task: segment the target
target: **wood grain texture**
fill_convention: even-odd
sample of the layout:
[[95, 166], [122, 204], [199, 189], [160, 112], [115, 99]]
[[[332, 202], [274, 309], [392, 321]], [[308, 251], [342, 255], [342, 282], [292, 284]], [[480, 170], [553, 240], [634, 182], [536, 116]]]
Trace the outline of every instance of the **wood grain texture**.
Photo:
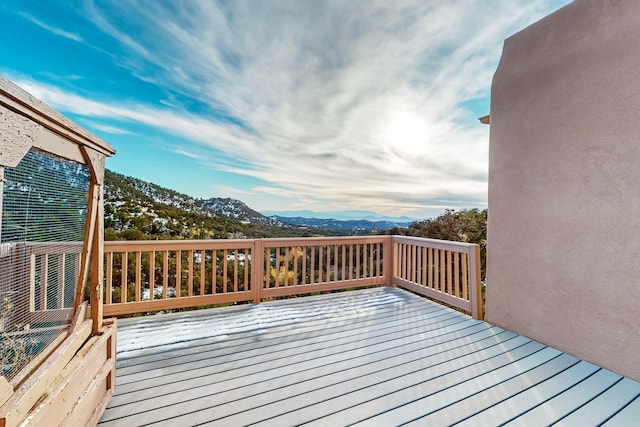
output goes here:
[[15, 167], [34, 144], [41, 127], [37, 124], [27, 118], [0, 106], [0, 165], [7, 167]]
[[91, 333], [91, 321], [87, 320], [64, 340], [40, 366], [15, 389], [15, 393], [4, 405], [0, 406], [0, 419], [4, 420], [7, 425], [15, 425], [24, 419], [33, 406], [39, 401], [48, 388], [52, 386], [60, 373], [86, 341], [89, 337]]
[[66, 117], [13, 83], [1, 77], [0, 78], [0, 106], [10, 110], [22, 116], [67, 140], [76, 144], [89, 146], [96, 150], [108, 155], [112, 155], [116, 152], [108, 143]]
[[4, 404], [11, 396], [13, 394], [14, 390], [12, 385], [8, 382], [4, 376], [0, 376], [0, 405]]

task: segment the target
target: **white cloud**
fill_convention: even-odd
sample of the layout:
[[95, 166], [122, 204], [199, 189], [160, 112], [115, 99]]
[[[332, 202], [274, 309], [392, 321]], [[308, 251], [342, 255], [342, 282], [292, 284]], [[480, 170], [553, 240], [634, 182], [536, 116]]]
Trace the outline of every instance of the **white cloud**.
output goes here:
[[[221, 170], [251, 176], [272, 184], [259, 190], [292, 200], [333, 201], [346, 209], [365, 208], [387, 212], [420, 212], [436, 206], [475, 205], [486, 202], [488, 129], [466, 115], [460, 103], [489, 96], [490, 81], [500, 55], [503, 39], [552, 10], [552, 0], [438, 1], [370, 1], [214, 2], [203, 0], [179, 5], [175, 3], [117, 2], [86, 3], [86, 16], [96, 27], [123, 45], [122, 63], [140, 78], [154, 82], [170, 95], [156, 104], [111, 104], [83, 98], [40, 84], [21, 82], [36, 95], [62, 109], [90, 117], [141, 123], [198, 143], [200, 159], [210, 147], [239, 159], [239, 165], [211, 156], [206, 162]], [[241, 125], [205, 114], [188, 113], [179, 106], [180, 98], [195, 99], [240, 121]], [[179, 146], [175, 151], [194, 158], [191, 151]]]
[[86, 119], [82, 121], [84, 125], [88, 126], [93, 130], [95, 130], [111, 134], [118, 135], [129, 135], [133, 133], [129, 131], [115, 126], [107, 125]]
[[186, 149], [182, 147], [176, 147], [170, 150], [176, 154], [188, 157], [193, 159], [200, 160], [206, 160], [207, 157], [202, 155], [197, 154], [192, 151]]
[[59, 28], [45, 23], [38, 19], [28, 14], [24, 13], [19, 13], [19, 15], [36, 25], [56, 35], [78, 42], [83, 42], [83, 38], [79, 35]]

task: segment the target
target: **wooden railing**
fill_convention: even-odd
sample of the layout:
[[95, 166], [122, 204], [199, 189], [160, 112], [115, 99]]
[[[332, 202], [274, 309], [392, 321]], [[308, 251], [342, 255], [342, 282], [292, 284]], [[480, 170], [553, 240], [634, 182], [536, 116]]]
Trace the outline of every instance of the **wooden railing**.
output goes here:
[[33, 242], [24, 244], [26, 254], [29, 258], [30, 272], [29, 277], [30, 293], [30, 305], [31, 311], [71, 308], [74, 302], [74, 291], [80, 268], [80, 254], [82, 247], [82, 242], [47, 242], [43, 243]]
[[480, 250], [479, 245], [466, 243], [401, 236], [393, 236], [394, 265], [393, 272], [393, 281], [397, 285], [430, 298], [437, 300], [468, 312], [476, 319], [483, 319], [483, 310], [480, 273]]
[[[76, 284], [80, 268], [80, 254], [83, 242], [17, 242], [0, 244], [0, 269], [8, 274], [0, 289], [0, 296], [9, 298], [12, 309], [4, 321], [7, 325], [19, 324], [21, 329], [30, 328], [32, 323], [63, 322], [70, 320], [72, 315]], [[0, 324], [0, 330], [6, 329]]]
[[105, 262], [104, 315], [116, 315], [254, 300], [253, 287], [250, 278], [254, 266], [251, 261], [255, 252], [256, 240], [206, 240], [184, 241], [124, 241], [104, 242]]
[[[385, 274], [389, 269], [384, 262], [390, 260], [389, 237], [372, 237], [307, 238], [291, 239], [268, 239], [259, 241], [265, 254], [264, 286], [259, 287], [260, 297], [272, 297], [359, 287], [373, 285], [384, 285], [388, 283], [388, 278]], [[259, 278], [257, 283], [263, 283]]]
[[[104, 315], [118, 315], [238, 302], [258, 302], [270, 298], [378, 285], [400, 286], [447, 303], [472, 313], [476, 318], [482, 317], [471, 301], [479, 295], [475, 287], [479, 280], [473, 272], [479, 264], [477, 246], [424, 239], [383, 236], [365, 237], [299, 238], [271, 239], [171, 241], [111, 241], [104, 244], [105, 262]], [[428, 256], [424, 248], [443, 251], [444, 260], [441, 264], [434, 255]], [[447, 260], [453, 265], [450, 269], [445, 266]], [[440, 273], [429, 275], [427, 271]], [[417, 252], [422, 257], [419, 262]]]

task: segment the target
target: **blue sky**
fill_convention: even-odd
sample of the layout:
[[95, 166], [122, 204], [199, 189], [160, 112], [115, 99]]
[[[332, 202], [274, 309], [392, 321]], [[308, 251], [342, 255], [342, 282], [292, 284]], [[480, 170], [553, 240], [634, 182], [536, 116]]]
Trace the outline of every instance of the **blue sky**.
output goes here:
[[489, 128], [476, 120], [488, 112], [491, 79], [499, 61], [503, 39], [567, 4], [570, 0], [508, 0], [322, 1], [318, 0], [274, 1], [136, 1], [120, 0], [82, 1], [4, 0], [0, 5], [0, 59], [0, 73], [112, 144], [118, 153], [106, 163], [113, 170], [199, 197], [230, 197], [240, 199], [256, 210], [370, 211], [389, 216], [432, 217], [447, 208], [487, 207], [487, 185]]

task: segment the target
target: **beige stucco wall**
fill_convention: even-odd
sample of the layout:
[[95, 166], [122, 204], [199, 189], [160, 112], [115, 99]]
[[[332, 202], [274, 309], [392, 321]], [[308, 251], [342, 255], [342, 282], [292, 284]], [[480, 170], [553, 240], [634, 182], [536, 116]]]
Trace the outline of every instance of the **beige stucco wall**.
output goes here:
[[489, 191], [487, 320], [618, 372], [640, 380], [640, 0], [576, 0], [570, 4], [507, 40], [492, 88]]

